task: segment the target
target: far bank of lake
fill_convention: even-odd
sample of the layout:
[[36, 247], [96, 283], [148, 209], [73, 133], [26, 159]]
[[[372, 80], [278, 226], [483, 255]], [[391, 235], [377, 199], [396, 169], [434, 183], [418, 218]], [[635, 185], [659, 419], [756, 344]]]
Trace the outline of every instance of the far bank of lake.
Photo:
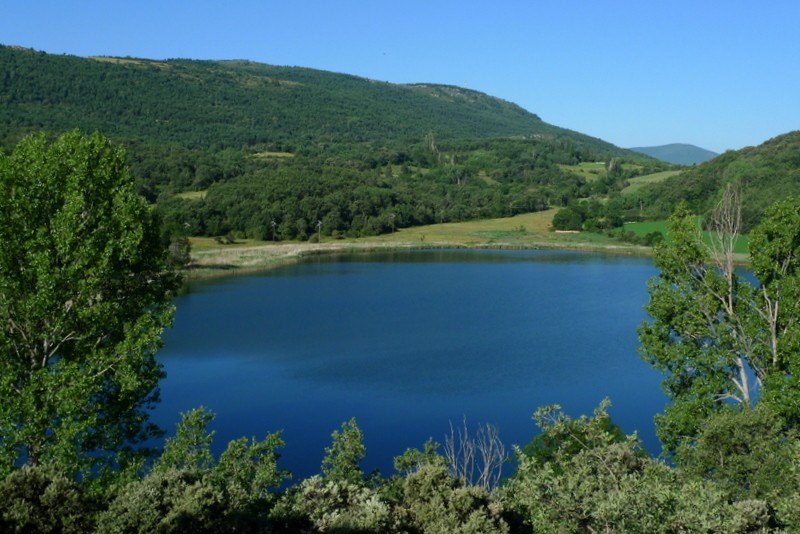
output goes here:
[[287, 443], [280, 464], [302, 477], [317, 473], [332, 431], [354, 416], [365, 433], [368, 456], [364, 469], [377, 468], [390, 475], [393, 457], [432, 438], [442, 443], [451, 423], [493, 423], [507, 444], [525, 445], [537, 432], [530, 417], [537, 406], [558, 403], [575, 416], [590, 412], [606, 395], [614, 402], [610, 414], [628, 433], [638, 429], [651, 453], [659, 453], [651, 418], [666, 405], [658, 374], [637, 356], [636, 328], [645, 318], [646, 280], [657, 272], [648, 258], [557, 251], [459, 250], [423, 250], [305, 257], [302, 261], [249, 276], [191, 283], [186, 294], [176, 299], [177, 311], [174, 328], [165, 335], [166, 345], [159, 355], [168, 372], [155, 418], [171, 432], [179, 412], [202, 405], [216, 411], [217, 448], [241, 435], [261, 438], [267, 432], [281, 430]]
[[551, 232], [552, 218], [557, 209], [550, 210], [494, 219], [438, 224], [400, 229], [396, 232], [365, 238], [337, 239], [325, 238], [320, 242], [263, 242], [251, 240], [239, 240], [231, 244], [220, 244], [210, 238], [192, 238], [193, 250], [193, 263], [187, 274], [192, 279], [225, 277], [252, 273], [288, 264], [310, 255], [331, 254], [368, 251], [452, 249], [529, 250], [569, 250], [640, 256], [651, 256], [651, 248], [621, 242], [604, 235], [588, 232]]

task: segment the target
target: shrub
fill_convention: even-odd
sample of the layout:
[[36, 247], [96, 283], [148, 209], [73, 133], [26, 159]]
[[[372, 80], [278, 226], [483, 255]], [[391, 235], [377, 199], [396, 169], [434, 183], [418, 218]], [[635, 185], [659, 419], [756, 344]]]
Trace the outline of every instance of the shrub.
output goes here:
[[155, 472], [140, 480], [125, 486], [111, 503], [108, 509], [99, 516], [98, 525], [98, 533], [117, 533], [188, 532], [211, 532], [221, 530], [224, 525], [222, 522], [227, 508], [223, 494], [219, 489], [214, 487], [197, 471], [185, 469], [169, 469], [162, 472]]
[[345, 480], [327, 480], [318, 475], [304, 480], [298, 485], [292, 488], [278, 503], [271, 513], [271, 521], [274, 527], [289, 532], [303, 531], [326, 532], [391, 532], [391, 522], [390, 507], [380, 499], [375, 491], [362, 485]]
[[92, 530], [96, 506], [83, 493], [79, 487], [53, 466], [41, 465], [39, 466], [26, 466], [13, 472], [0, 482], [0, 531], [25, 532], [41, 532], [80, 533]]
[[462, 480], [453, 478], [449, 473], [447, 467], [439, 463], [425, 463], [420, 465], [419, 469], [406, 477], [403, 486], [403, 497], [395, 511], [395, 523], [400, 531], [435, 533], [505, 533], [510, 530], [503, 518], [503, 508], [500, 502], [493, 499], [484, 489], [473, 486], [466, 486]]

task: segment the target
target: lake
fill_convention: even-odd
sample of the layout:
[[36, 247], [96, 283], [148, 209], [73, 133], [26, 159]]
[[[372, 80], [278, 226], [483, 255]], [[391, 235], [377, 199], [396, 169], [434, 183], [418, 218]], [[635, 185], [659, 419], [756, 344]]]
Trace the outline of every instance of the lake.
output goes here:
[[363, 430], [368, 454], [363, 470], [377, 469], [390, 476], [393, 457], [432, 438], [442, 444], [452, 424], [494, 424], [507, 445], [528, 443], [538, 432], [530, 416], [538, 406], [558, 403], [572, 416], [590, 413], [605, 396], [612, 400], [611, 416], [627, 432], [638, 431], [650, 453], [659, 454], [660, 447], [654, 433], [653, 416], [664, 409], [666, 399], [659, 386], [660, 375], [638, 357], [636, 328], [645, 318], [646, 280], [658, 273], [649, 259], [560, 251], [450, 251], [437, 250], [313, 257], [297, 264], [254, 275], [191, 284], [187, 293], [175, 299], [177, 313], [159, 356], [168, 374], [154, 419], [172, 434], [180, 412], [203, 405], [217, 413], [215, 447], [218, 453], [229, 440], [242, 436], [262, 438], [269, 432], [281, 430], [286, 443], [279, 465], [292, 471], [295, 480], [318, 473], [333, 431], [354, 416]]

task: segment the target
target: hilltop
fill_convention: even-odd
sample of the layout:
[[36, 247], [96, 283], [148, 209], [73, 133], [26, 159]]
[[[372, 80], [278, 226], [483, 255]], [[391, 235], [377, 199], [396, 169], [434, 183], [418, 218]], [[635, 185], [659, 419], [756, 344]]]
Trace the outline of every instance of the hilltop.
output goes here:
[[692, 165], [702, 163], [712, 159], [720, 154], [690, 144], [674, 143], [665, 145], [648, 147], [637, 147], [628, 149], [669, 163], [680, 165]]

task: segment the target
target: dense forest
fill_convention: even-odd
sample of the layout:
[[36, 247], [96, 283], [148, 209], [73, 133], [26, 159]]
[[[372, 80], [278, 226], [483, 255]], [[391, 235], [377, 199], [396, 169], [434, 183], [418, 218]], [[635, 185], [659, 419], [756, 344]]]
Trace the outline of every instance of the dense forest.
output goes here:
[[[269, 240], [305, 240], [320, 235], [333, 237], [375, 235], [406, 226], [504, 216], [562, 206], [623, 189], [625, 178], [662, 170], [668, 165], [578, 133], [553, 126], [513, 104], [463, 88], [425, 84], [399, 85], [303, 68], [272, 66], [241, 61], [144, 60], [129, 58], [84, 58], [50, 55], [12, 47], [0, 47], [0, 117], [3, 121], [0, 145], [7, 150], [27, 133], [44, 131], [54, 135], [76, 128], [86, 133], [97, 130], [125, 146], [138, 191], [158, 208], [170, 233], [213, 236], [232, 235]], [[605, 161], [612, 170], [595, 183], [576, 170], [577, 163]]]
[[47, 130], [56, 132], [77, 128], [86, 131], [97, 129], [116, 140], [172, 142], [191, 148], [259, 146], [296, 153], [306, 150], [318, 153], [328, 144], [363, 144], [379, 150], [382, 146], [402, 147], [420, 141], [430, 132], [439, 139], [488, 138], [518, 136], [566, 138], [600, 152], [616, 148], [600, 140], [544, 123], [540, 118], [515, 105], [481, 93], [456, 87], [424, 84], [400, 85], [298, 67], [280, 67], [241, 61], [148, 60], [129, 58], [84, 58], [52, 55], [11, 47], [0, 47], [0, 90], [4, 128], [2, 143], [7, 147], [25, 133]]

